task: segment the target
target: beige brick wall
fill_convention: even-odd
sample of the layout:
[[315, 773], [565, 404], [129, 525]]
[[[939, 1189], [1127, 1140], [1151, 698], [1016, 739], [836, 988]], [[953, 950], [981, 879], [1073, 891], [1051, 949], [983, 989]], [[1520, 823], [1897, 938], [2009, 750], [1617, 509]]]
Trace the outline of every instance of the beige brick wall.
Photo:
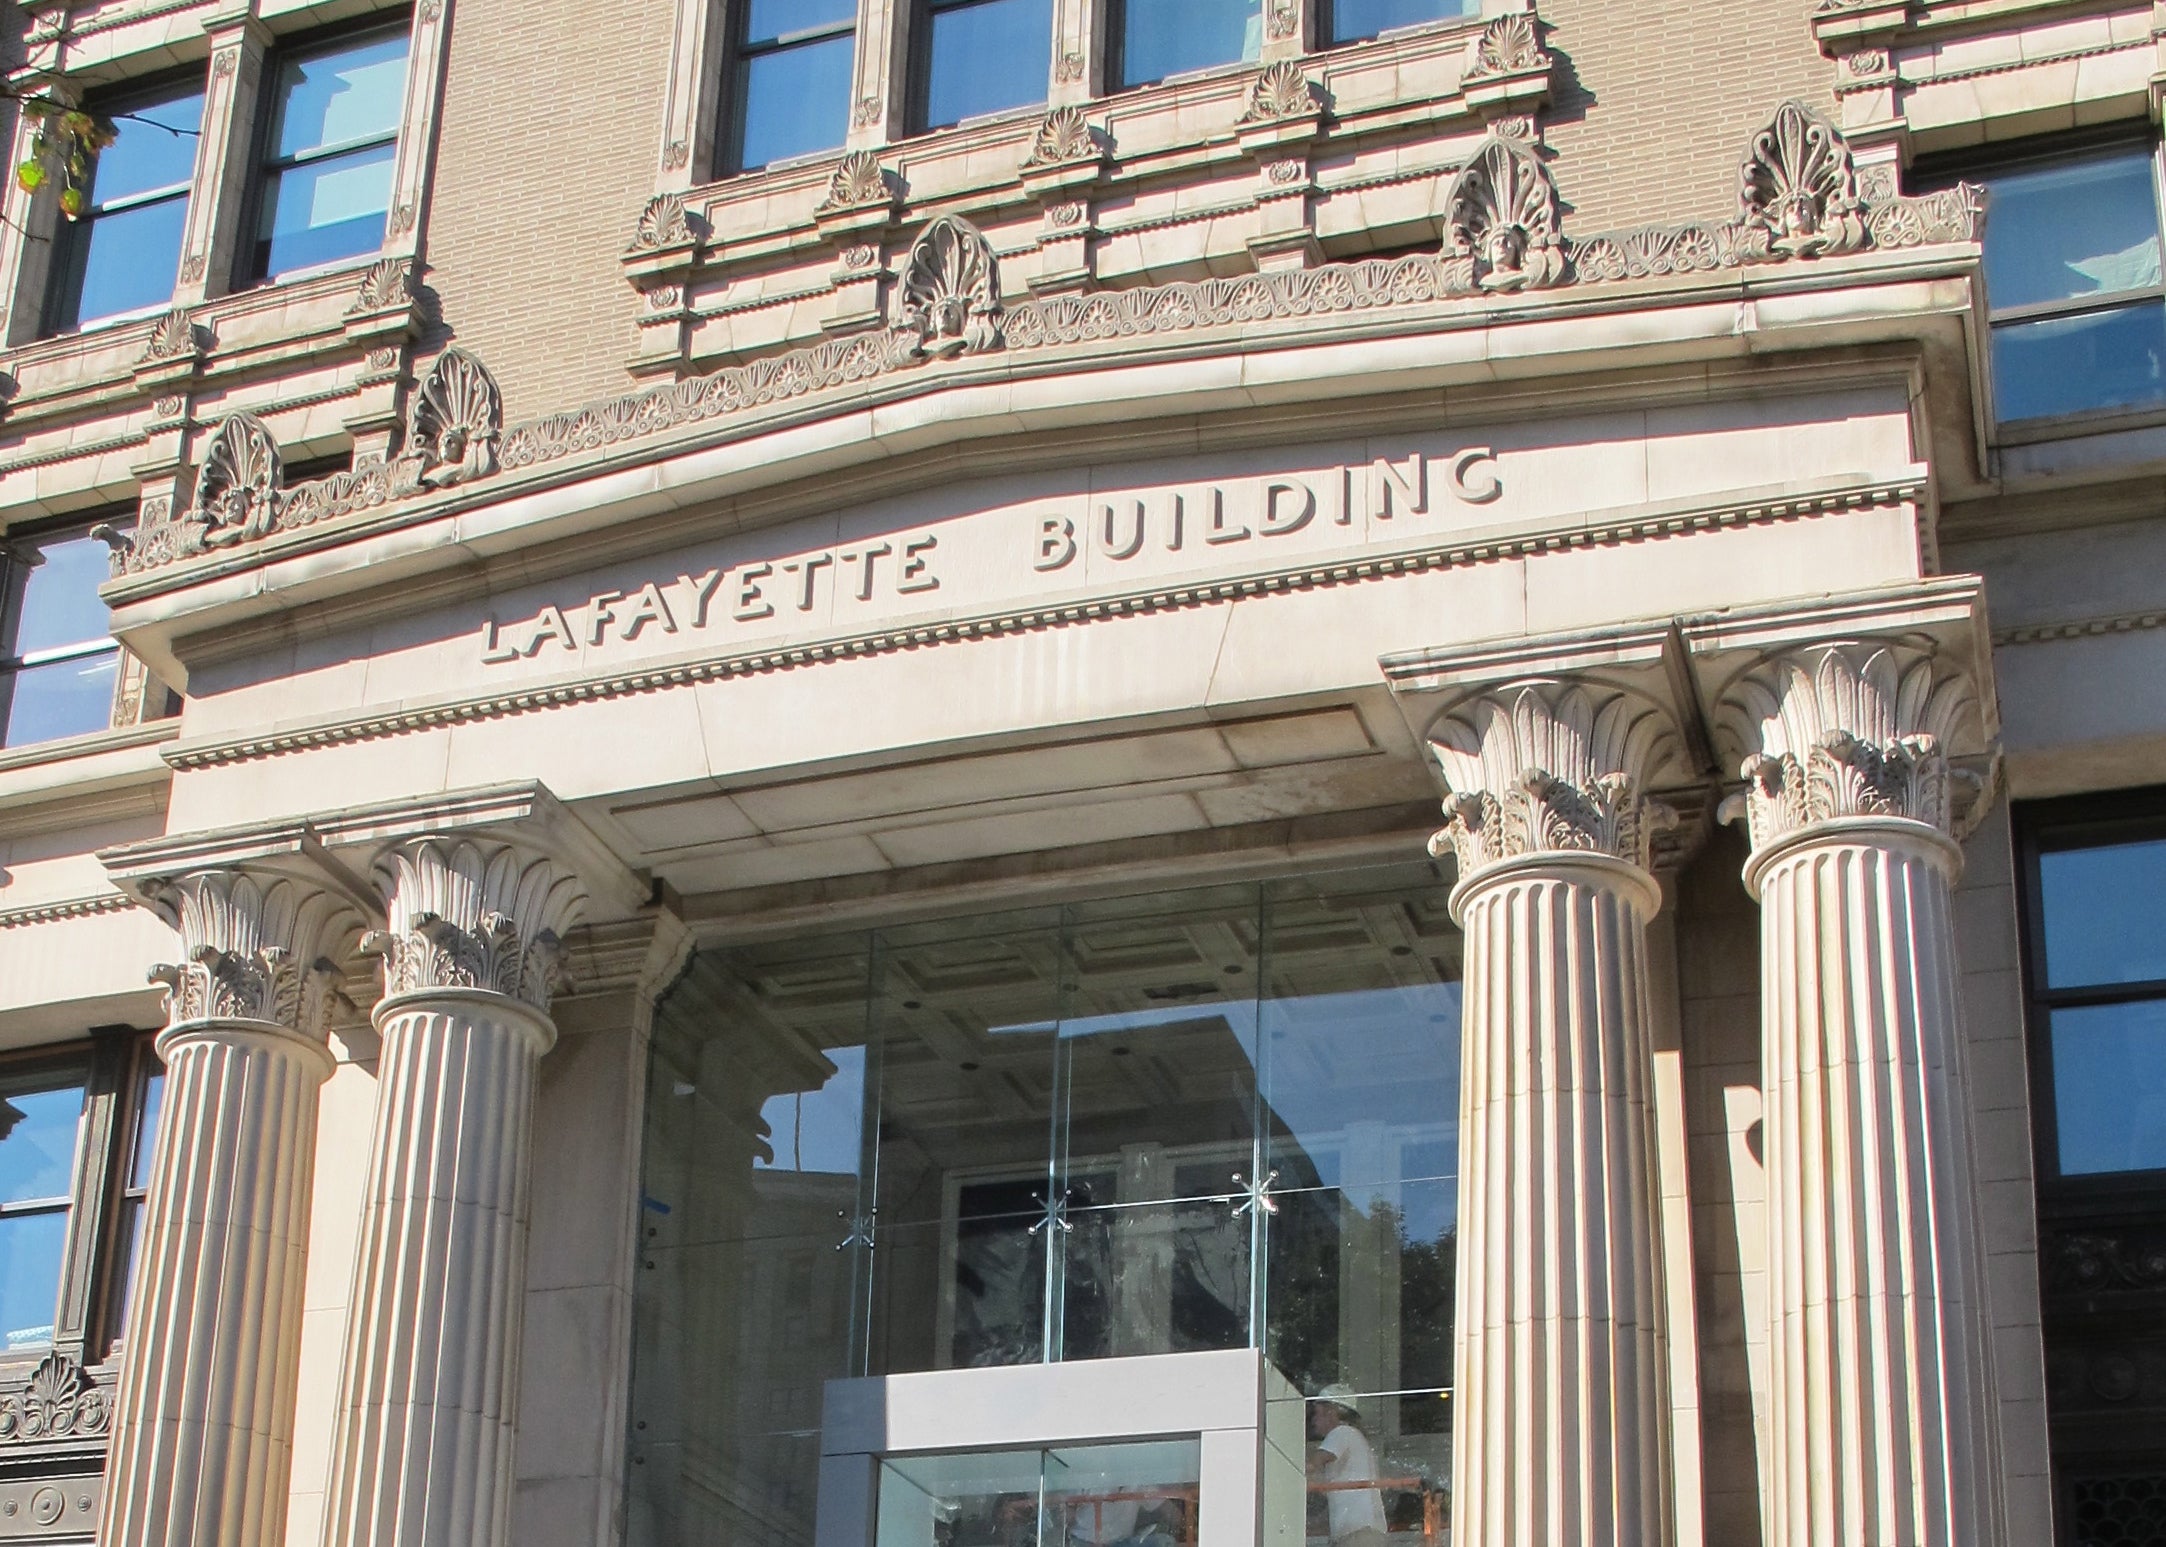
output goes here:
[[1790, 97], [1832, 114], [1832, 63], [1820, 55], [1809, 32], [1810, 0], [1711, 0], [1661, 13], [1611, 0], [1538, 0], [1547, 28], [1546, 45], [1560, 60], [1556, 98], [1545, 116], [1546, 138], [1556, 155], [1551, 168], [1569, 208], [1566, 230], [1579, 235], [1628, 226], [1735, 214], [1737, 170], [1751, 135]]
[[442, 318], [453, 339], [478, 353], [498, 379], [509, 420], [568, 408], [589, 397], [626, 390], [635, 301], [618, 264], [639, 209], [653, 191], [674, 8], [664, 0], [455, 0], [424, 283], [440, 297]]

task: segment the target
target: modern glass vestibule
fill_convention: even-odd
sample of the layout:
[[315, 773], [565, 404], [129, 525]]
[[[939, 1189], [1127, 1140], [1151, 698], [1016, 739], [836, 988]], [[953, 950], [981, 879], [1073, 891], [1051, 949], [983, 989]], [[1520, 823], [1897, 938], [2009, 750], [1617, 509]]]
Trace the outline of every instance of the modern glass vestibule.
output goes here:
[[[1449, 1475], [1449, 1395], [1458, 1108], [1460, 943], [1437, 869], [1425, 863], [1102, 901], [701, 953], [658, 1013], [649, 1081], [628, 1526], [637, 1547], [815, 1542], [824, 1395], [836, 1380], [1254, 1348], [1293, 1391], [1348, 1396], [1374, 1449], [1392, 1533], [1431, 1531]], [[942, 1547], [1015, 1547], [998, 1510], [940, 1522]], [[1172, 1430], [1140, 1400], [1100, 1444], [1166, 1439]], [[1097, 1541], [1073, 1510], [1042, 1514], [1034, 1539]], [[890, 1469], [897, 1477], [946, 1475], [936, 1457]], [[1038, 1474], [1054, 1463], [1025, 1455], [990, 1467]], [[938, 1438], [894, 1435], [894, 1451], [928, 1453]], [[1325, 1499], [1308, 1501], [1321, 1537]]]

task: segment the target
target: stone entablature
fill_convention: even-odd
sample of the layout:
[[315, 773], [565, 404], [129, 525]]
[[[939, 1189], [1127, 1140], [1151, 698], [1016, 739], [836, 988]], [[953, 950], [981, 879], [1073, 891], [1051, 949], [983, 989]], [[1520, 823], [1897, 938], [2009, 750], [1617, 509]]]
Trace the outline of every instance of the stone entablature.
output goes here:
[[[617, 445], [634, 455], [639, 442], [710, 423], [724, 436], [782, 417], [796, 399], [862, 400], [889, 378], [895, 391], [932, 390], [948, 372], [981, 361], [1011, 375], [1030, 368], [1071, 371], [1079, 353], [1216, 335], [1231, 347], [1255, 335], [1259, 324], [1435, 325], [1436, 313], [1489, 324], [1497, 298], [1542, 297], [1539, 315], [1619, 281], [1690, 282], [1692, 278], [1832, 259], [1879, 249], [1976, 248], [1984, 212], [1977, 191], [1963, 186], [1933, 196], [1871, 204], [1860, 195], [1847, 143], [1822, 115], [1790, 102], [1747, 145], [1738, 176], [1738, 216], [1732, 221], [1573, 238], [1564, 232], [1555, 187], [1536, 147], [1511, 133], [1491, 133], [1464, 166], [1439, 183], [1446, 237], [1440, 253], [1117, 291], [1011, 299], [996, 247], [967, 220], [941, 215], [918, 233], [879, 328], [503, 430], [490, 457], [468, 450], [497, 431], [487, 412], [477, 409], [453, 461], [419, 416], [444, 394], [421, 391], [406, 458], [287, 491], [275, 476], [236, 497], [232, 480], [197, 476], [193, 501], [166, 520], [145, 522], [115, 550], [117, 576], [160, 570], [214, 548], [245, 547], [303, 526], [393, 525], [439, 483], [470, 480], [493, 493], [496, 468], [514, 474]], [[494, 391], [456, 351], [436, 364], [476, 377], [459, 401], [495, 409]], [[666, 234], [678, 223], [665, 211], [652, 224]]]

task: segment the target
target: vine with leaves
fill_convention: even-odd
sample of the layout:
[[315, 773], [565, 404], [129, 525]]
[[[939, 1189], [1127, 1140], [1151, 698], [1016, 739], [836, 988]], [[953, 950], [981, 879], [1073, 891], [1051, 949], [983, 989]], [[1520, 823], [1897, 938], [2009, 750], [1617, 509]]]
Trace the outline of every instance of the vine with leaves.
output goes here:
[[110, 118], [65, 105], [48, 97], [26, 96], [18, 98], [21, 114], [32, 126], [27, 156], [15, 168], [16, 183], [25, 191], [33, 195], [57, 177], [59, 181], [58, 206], [63, 217], [73, 222], [85, 209], [90, 178], [97, 154], [116, 139], [118, 130]]

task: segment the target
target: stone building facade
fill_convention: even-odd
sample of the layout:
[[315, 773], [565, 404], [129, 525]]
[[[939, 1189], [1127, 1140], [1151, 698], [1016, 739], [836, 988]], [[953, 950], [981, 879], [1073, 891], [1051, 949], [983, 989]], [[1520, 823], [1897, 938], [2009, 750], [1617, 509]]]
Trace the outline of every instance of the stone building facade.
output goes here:
[[0, 1541], [135, 1547], [1325, 1547], [1950, 1547], [2166, 1543], [2166, 266], [2160, 261], [2166, 12], [2124, 0], [1713, 0], [1660, 16], [1560, 0], [23, 0], [0, 37], [15, 172], [0, 218]]

